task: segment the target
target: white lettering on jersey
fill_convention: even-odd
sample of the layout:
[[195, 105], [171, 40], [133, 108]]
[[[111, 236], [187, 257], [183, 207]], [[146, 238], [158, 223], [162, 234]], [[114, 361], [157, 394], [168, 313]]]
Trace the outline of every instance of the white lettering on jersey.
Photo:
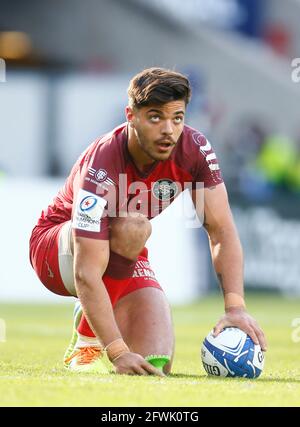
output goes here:
[[215, 170], [219, 170], [220, 169], [218, 164], [209, 164], [209, 166], [210, 170], [215, 171]]
[[[205, 159], [208, 164], [209, 169], [212, 171], [216, 171], [220, 169], [219, 164], [217, 163], [210, 163], [214, 160], [216, 160], [216, 156], [214, 152], [213, 152], [209, 154], [207, 153], [212, 150], [212, 147], [210, 143], [201, 133], [196, 132], [192, 134], [192, 136], [194, 143], [198, 145], [200, 151], [203, 155]], [[205, 143], [203, 146], [203, 139]]]
[[201, 147], [200, 149], [206, 152], [210, 151], [212, 148], [211, 144], [206, 140], [206, 144], [203, 146], [199, 146]]
[[88, 231], [95, 232], [99, 232], [101, 228], [101, 218], [103, 214], [104, 209], [107, 203], [106, 200], [92, 193], [82, 189], [79, 189], [77, 197], [76, 204], [73, 217], [72, 228]]

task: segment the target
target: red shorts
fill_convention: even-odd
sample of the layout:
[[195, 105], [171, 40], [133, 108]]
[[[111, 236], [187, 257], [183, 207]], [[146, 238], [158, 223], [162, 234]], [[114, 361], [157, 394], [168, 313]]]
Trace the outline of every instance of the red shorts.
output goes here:
[[[40, 280], [47, 289], [56, 294], [66, 296], [76, 296], [76, 292], [73, 277], [73, 256], [71, 252], [71, 226], [70, 222], [60, 224], [49, 227], [36, 226], [33, 230], [30, 241], [30, 261]], [[147, 287], [154, 287], [162, 290], [162, 289], [155, 277], [154, 273], [150, 266], [148, 259], [148, 252], [145, 247], [138, 258], [132, 278], [117, 280], [105, 274], [102, 279], [106, 288], [113, 306], [124, 296], [139, 289]]]

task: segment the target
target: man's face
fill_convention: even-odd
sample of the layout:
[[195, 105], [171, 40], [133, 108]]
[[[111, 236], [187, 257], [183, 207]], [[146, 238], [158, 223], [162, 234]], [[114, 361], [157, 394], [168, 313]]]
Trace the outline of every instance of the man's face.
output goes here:
[[128, 121], [133, 129], [138, 147], [149, 160], [160, 161], [168, 159], [182, 132], [184, 125], [185, 103], [182, 99], [177, 101], [172, 101], [162, 105], [155, 105], [143, 107], [139, 109], [133, 109], [127, 107], [126, 112]]

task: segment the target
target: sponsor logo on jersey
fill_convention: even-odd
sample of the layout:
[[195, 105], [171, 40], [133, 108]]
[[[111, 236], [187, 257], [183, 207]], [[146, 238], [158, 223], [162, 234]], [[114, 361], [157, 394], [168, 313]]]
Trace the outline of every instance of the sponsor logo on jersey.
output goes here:
[[73, 217], [72, 227], [77, 229], [94, 232], [99, 232], [101, 228], [101, 218], [103, 214], [107, 201], [104, 199], [94, 194], [82, 189], [78, 190], [76, 205]]
[[106, 170], [104, 169], [99, 169], [97, 170], [91, 167], [89, 167], [88, 170], [88, 175], [89, 175], [95, 179], [93, 180], [92, 178], [90, 181], [96, 184], [100, 183], [104, 183], [108, 185], [115, 185], [114, 181], [108, 177], [108, 174]]
[[171, 180], [166, 178], [167, 179], [161, 179], [155, 182], [152, 187], [152, 192], [154, 196], [158, 199], [162, 201], [168, 201], [175, 197], [178, 192], [178, 188], [176, 184], [176, 183]]
[[153, 271], [152, 270], [148, 261], [142, 261], [140, 260], [136, 262], [136, 263], [133, 275], [134, 278], [139, 277], [141, 277], [145, 279], [146, 280], [153, 280], [157, 282], [157, 280]]
[[82, 212], [85, 212], [89, 210], [93, 209], [93, 208], [97, 203], [97, 199], [93, 196], [86, 196], [80, 203], [80, 208]]

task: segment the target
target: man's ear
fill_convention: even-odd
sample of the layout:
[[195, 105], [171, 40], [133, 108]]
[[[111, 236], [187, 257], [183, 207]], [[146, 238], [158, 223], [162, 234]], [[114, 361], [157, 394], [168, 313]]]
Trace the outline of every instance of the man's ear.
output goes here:
[[134, 114], [133, 110], [130, 106], [126, 106], [125, 110], [125, 114], [127, 119], [127, 121], [130, 127], [134, 128], [133, 120], [134, 118]]

